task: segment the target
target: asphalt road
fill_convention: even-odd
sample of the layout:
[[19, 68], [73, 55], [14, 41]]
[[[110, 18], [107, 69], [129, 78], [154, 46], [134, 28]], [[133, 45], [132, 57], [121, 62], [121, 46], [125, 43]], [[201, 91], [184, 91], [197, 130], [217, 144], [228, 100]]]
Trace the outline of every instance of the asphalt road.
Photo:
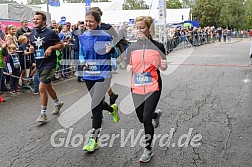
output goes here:
[[[27, 91], [17, 96], [9, 97], [7, 103], [0, 103], [0, 167], [58, 167], [81, 166], [108, 167], [112, 166], [119, 167], [137, 166], [204, 167], [252, 167], [252, 161], [252, 81], [252, 68], [243, 66], [250, 64], [249, 57], [249, 39], [237, 39], [230, 43], [218, 43], [206, 45], [200, 47], [178, 50], [168, 56], [169, 66], [167, 71], [162, 73], [163, 85], [163, 91], [158, 106], [163, 112], [160, 125], [154, 132], [158, 137], [153, 148], [154, 158], [147, 164], [140, 164], [138, 160], [143, 152], [140, 144], [141, 130], [143, 126], [139, 122], [132, 108], [129, 86], [129, 74], [120, 70], [114, 76], [113, 90], [119, 94], [120, 115], [121, 119], [117, 124], [113, 123], [111, 116], [104, 112], [104, 117], [102, 127], [103, 144], [109, 144], [100, 148], [95, 152], [89, 155], [81, 150], [86, 140], [85, 136], [91, 128], [89, 97], [84, 83], [78, 83], [74, 77], [54, 84], [59, 96], [65, 103], [60, 117], [52, 116], [53, 102], [49, 99], [48, 112], [48, 122], [42, 125], [35, 122], [40, 112], [39, 97]], [[116, 135], [120, 136], [114, 140], [110, 139]], [[129, 140], [125, 142], [126, 137], [131, 134]], [[134, 138], [138, 138], [134, 144]]]

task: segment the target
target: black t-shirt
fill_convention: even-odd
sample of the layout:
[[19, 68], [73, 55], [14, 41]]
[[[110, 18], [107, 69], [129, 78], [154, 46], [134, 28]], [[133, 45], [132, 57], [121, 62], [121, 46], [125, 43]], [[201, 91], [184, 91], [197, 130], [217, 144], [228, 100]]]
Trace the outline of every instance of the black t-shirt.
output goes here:
[[[26, 44], [20, 44], [19, 47], [20, 54], [19, 52], [18, 56], [19, 54], [19, 59], [21, 66], [22, 69], [24, 69], [24, 51], [27, 51], [28, 49], [28, 48]], [[36, 62], [34, 61], [34, 57], [33, 54], [29, 54], [31, 55], [27, 55], [25, 56], [26, 62], [26, 68], [30, 68], [32, 64], [32, 63]]]
[[[27, 46], [24, 44], [20, 44], [18, 50], [20, 51], [19, 56], [19, 60], [21, 64], [24, 64], [24, 51], [27, 50]], [[22, 52], [21, 53], [21, 51], [22, 51]]]
[[7, 60], [7, 65], [9, 62], [12, 69], [12, 73], [15, 74], [15, 73], [20, 71], [20, 67], [19, 56], [18, 58], [17, 54], [11, 54], [13, 55], [9, 54], [8, 53]]
[[16, 35], [16, 36], [18, 40], [19, 36], [24, 34], [28, 32], [29, 32], [33, 31], [29, 28], [25, 29], [21, 28], [17, 30]]
[[111, 36], [113, 37], [114, 46], [115, 45], [116, 45], [119, 39], [117, 32], [115, 30], [112, 25], [104, 23], [101, 23], [100, 25], [100, 29], [103, 30]]
[[43, 57], [44, 53], [48, 47], [53, 46], [57, 43], [61, 41], [57, 34], [52, 30], [49, 29], [45, 27], [44, 27], [40, 29], [34, 29], [31, 34], [30, 37], [31, 43], [34, 47], [34, 56], [36, 60], [36, 66], [39, 71], [46, 69], [52, 69], [56, 67], [56, 61], [57, 59], [56, 52], [57, 51], [53, 50], [50, 56], [46, 58]]

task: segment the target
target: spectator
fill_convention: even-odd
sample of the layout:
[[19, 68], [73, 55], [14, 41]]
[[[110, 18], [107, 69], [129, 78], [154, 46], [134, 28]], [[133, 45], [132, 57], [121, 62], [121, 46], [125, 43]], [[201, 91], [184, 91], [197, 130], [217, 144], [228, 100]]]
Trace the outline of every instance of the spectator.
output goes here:
[[0, 21], [0, 40], [4, 40], [4, 33], [1, 28], [2, 28], [2, 23]]
[[16, 31], [16, 26], [12, 25], [9, 25], [8, 28], [8, 33], [6, 37], [6, 41], [7, 47], [12, 44], [13, 44], [17, 47], [18, 47], [18, 43], [17, 38], [15, 35]]
[[123, 25], [124, 26], [120, 29], [119, 30], [118, 34], [119, 38], [119, 40], [118, 44], [117, 44], [122, 54], [120, 56], [120, 63], [119, 68], [121, 69], [125, 69], [125, 62], [124, 64], [125, 56], [125, 51], [124, 53], [125, 48], [124, 50], [125, 45], [129, 44], [128, 43], [127, 38], [127, 36], [128, 22], [124, 22]]
[[71, 23], [70, 22], [66, 22], [66, 26], [68, 31], [71, 32]]
[[[19, 58], [21, 66], [21, 74], [22, 78], [26, 78], [28, 76], [25, 76], [26, 72], [26, 71], [24, 70], [32, 68], [29, 78], [31, 79], [35, 73], [36, 71], [36, 65], [34, 60], [32, 51], [30, 50], [28, 45], [27, 44], [28, 39], [27, 38], [26, 36], [21, 35], [18, 40], [19, 44], [19, 51], [23, 51], [19, 54]], [[22, 79], [22, 84], [23, 86], [24, 82]], [[26, 64], [26, 69], [25, 68], [24, 64], [25, 66]]]
[[250, 39], [251, 41], [252, 35], [252, 28], [249, 32]]
[[[4, 52], [7, 52], [5, 48], [4, 47], [3, 43], [0, 43], [0, 87], [1, 89], [1, 84], [2, 82], [1, 81], [3, 77], [3, 73], [5, 68], [4, 56]], [[5, 102], [6, 101], [4, 97], [3, 98], [2, 93], [0, 90], [0, 102]]]
[[58, 28], [57, 24], [55, 20], [52, 20], [51, 23], [50, 27], [48, 28], [55, 31], [57, 28], [58, 30]]
[[78, 65], [77, 81], [80, 82], [82, 81], [82, 72], [83, 74], [81, 67], [81, 65], [79, 65], [79, 41], [78, 36], [79, 36], [84, 33], [85, 29], [86, 30], [83, 20], [82, 22], [78, 22], [78, 24], [77, 22], [78, 28], [76, 28], [76, 29], [72, 31], [72, 37], [74, 42], [74, 46], [73, 44], [72, 48], [74, 51], [74, 58], [77, 64], [78, 64], [77, 67]]
[[22, 20], [21, 23], [22, 28], [21, 26], [21, 28], [17, 30], [16, 35], [17, 39], [18, 39], [20, 35], [24, 35], [28, 37], [29, 37], [32, 30], [28, 27], [28, 21], [26, 20]]
[[232, 34], [231, 30], [228, 30], [228, 35], [227, 33], [228, 37], [228, 40], [230, 43]]
[[223, 32], [223, 36], [224, 42], [226, 42], [227, 34], [227, 29], [224, 29]]
[[11, 77], [10, 78], [10, 83], [11, 91], [10, 93], [14, 95], [18, 93], [20, 91], [17, 89], [19, 78], [15, 78], [20, 76], [20, 72], [21, 68], [20, 67], [20, 63], [18, 57], [18, 55], [16, 53], [17, 48], [16, 45], [12, 44], [10, 44], [9, 46], [8, 44], [8, 49], [9, 53], [7, 59], [7, 65], [9, 73]]

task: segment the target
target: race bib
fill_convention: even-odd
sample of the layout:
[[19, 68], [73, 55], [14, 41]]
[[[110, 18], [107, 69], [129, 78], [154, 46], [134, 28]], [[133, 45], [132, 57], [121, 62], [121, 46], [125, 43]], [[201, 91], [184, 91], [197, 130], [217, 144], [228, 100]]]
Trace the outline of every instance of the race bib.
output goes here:
[[13, 64], [15, 69], [19, 69], [20, 67], [20, 62], [17, 56], [15, 57], [13, 57]]
[[91, 62], [93, 63], [89, 63], [87, 67], [86, 73], [91, 74], [100, 74], [100, 66], [95, 63], [97, 62]]
[[44, 49], [36, 49], [34, 53], [36, 54], [34, 54], [35, 58], [36, 59], [40, 59], [45, 58], [44, 55]]
[[152, 78], [150, 72], [145, 72], [147, 73], [135, 73], [134, 76], [134, 85], [137, 86], [141, 86], [150, 85], [152, 82]]

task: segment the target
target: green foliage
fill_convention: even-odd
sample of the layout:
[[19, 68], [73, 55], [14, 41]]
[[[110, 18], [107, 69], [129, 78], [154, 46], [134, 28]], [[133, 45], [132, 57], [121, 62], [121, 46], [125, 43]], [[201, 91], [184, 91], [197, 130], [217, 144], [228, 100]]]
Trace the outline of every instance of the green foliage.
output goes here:
[[83, 3], [85, 1], [81, 0], [66, 0], [67, 3]]
[[178, 0], [167, 0], [166, 3], [166, 8], [169, 9], [175, 9], [182, 8], [182, 5], [180, 1]]
[[14, 0], [0, 0], [0, 4], [13, 3], [18, 3]]
[[[244, 28], [246, 27], [246, 23], [249, 24], [249, 18], [248, 14], [252, 7], [249, 8], [249, 7], [245, 4], [250, 2], [245, 2], [245, 0], [196, 0], [194, 5], [192, 9], [193, 19], [195, 20], [199, 20], [201, 24], [202, 27], [207, 26], [211, 26], [229, 28], [235, 28], [239, 29]], [[248, 0], [251, 2], [252, 0]]]
[[143, 9], [149, 9], [149, 6], [145, 4], [144, 0], [125, 0], [123, 6], [123, 10], [128, 10]]
[[[87, 1], [83, 0], [67, 0], [68, 3], [80, 3], [84, 2], [84, 3]], [[91, 0], [91, 2], [110, 2], [110, 0]]]
[[252, 29], [252, 0], [247, 0], [245, 3], [245, 16], [246, 14], [245, 21], [246, 19], [245, 24], [246, 25], [245, 28], [248, 29]]
[[[34, 5], [43, 4], [47, 3], [47, 0], [29, 0], [26, 2], [30, 5]], [[68, 3], [85, 3], [85, 0], [64, 0]], [[92, 2], [110, 2], [110, 0], [92, 0]], [[0, 2], [1, 4], [1, 1], [5, 1], [4, 0], [0, 0]]]
[[111, 2], [108, 0], [92, 0], [92, 2]]
[[47, 3], [47, 0], [27, 0], [27, 4], [30, 5], [36, 5], [43, 4]]
[[183, 8], [192, 8], [194, 6], [195, 2], [195, 0], [182, 0], [181, 3]]

